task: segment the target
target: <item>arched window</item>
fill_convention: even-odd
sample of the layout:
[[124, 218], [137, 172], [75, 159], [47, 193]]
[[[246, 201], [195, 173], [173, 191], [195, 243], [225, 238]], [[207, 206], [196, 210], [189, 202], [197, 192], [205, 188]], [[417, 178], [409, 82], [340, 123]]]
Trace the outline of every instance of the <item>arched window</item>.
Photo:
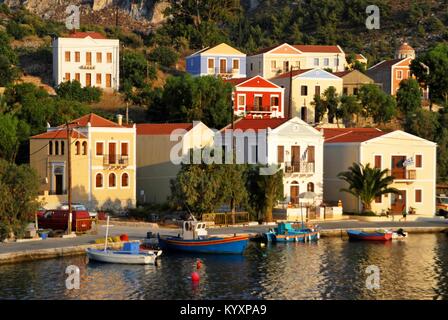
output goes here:
[[87, 155], [87, 143], [85, 140], [82, 144], [82, 147], [83, 155]]
[[77, 141], [75, 143], [75, 153], [76, 155], [80, 155], [80, 149], [81, 145], [80, 147], [80, 143], [81, 142]]
[[116, 187], [116, 177], [115, 173], [110, 173], [109, 176], [109, 187]]
[[314, 183], [311, 182], [307, 184], [307, 191], [312, 192], [314, 192]]
[[61, 141], [61, 152], [60, 150], [61, 155], [64, 155], [65, 150], [64, 146], [65, 148], [65, 142], [63, 141]]
[[53, 142], [51, 141], [49, 141], [49, 149], [48, 153], [49, 155], [53, 155]]
[[102, 188], [103, 186], [103, 175], [101, 173], [97, 173], [96, 176], [96, 188]]
[[121, 186], [124, 187], [128, 187], [129, 185], [129, 175], [127, 173], [123, 173], [121, 177]]
[[59, 142], [57, 141], [55, 141], [54, 145], [55, 147], [54, 154], [57, 155], [59, 154]]

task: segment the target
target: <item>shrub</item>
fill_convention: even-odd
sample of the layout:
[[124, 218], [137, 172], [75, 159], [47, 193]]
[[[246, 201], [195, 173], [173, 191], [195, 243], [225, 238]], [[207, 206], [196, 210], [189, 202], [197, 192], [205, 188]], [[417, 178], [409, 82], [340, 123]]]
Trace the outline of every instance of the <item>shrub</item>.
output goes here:
[[94, 87], [88, 87], [82, 88], [80, 83], [75, 80], [74, 81], [64, 82], [60, 84], [56, 89], [56, 91], [59, 97], [64, 99], [77, 101], [80, 102], [92, 103], [93, 102], [99, 102], [101, 98], [102, 93], [101, 89]]
[[157, 62], [166, 67], [170, 67], [174, 66], [177, 62], [179, 57], [176, 51], [175, 52], [172, 48], [165, 46], [160, 46], [153, 49], [149, 55], [149, 59]]

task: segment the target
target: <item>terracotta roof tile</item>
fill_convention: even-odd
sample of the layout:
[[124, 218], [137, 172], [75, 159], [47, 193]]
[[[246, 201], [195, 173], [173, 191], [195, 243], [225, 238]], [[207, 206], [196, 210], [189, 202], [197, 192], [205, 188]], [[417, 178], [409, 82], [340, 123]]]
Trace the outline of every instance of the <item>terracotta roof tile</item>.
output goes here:
[[349, 74], [355, 70], [345, 70], [347, 71], [337, 72], [333, 72], [333, 76], [334, 75], [341, 78], [342, 77], [343, 77]]
[[[292, 76], [294, 77], [296, 76], [312, 70], [314, 69], [302, 69], [300, 70], [296, 70], [292, 71]], [[271, 80], [274, 79], [289, 78], [291, 76], [291, 72], [288, 72], [281, 74], [271, 79]]]
[[341, 49], [337, 46], [333, 45], [293, 45], [293, 47], [303, 52], [318, 53], [343, 53]]
[[72, 121], [72, 123], [76, 123], [80, 126], [86, 126], [90, 122], [91, 127], [123, 127], [112, 121], [104, 118], [93, 113], [90, 113]]
[[387, 133], [375, 128], [320, 128], [319, 131], [323, 132], [325, 143], [343, 143], [364, 142], [383, 135]]
[[[32, 139], [67, 139], [67, 133], [66, 129], [57, 129], [59, 130], [50, 131], [43, 133], [30, 137]], [[78, 138], [86, 139], [87, 137], [83, 134], [73, 129], [71, 137], [75, 139]]]
[[179, 129], [183, 129], [188, 131], [192, 129], [193, 125], [192, 123], [172, 123], [154, 124], [150, 123], [152, 124], [136, 124], [137, 131], [137, 135], [170, 135], [174, 130]]
[[85, 32], [75, 31], [77, 32], [73, 32], [68, 35], [67, 38], [85, 38], [89, 36], [90, 37], [94, 39], [107, 39], [104, 35], [98, 32]]
[[[235, 130], [239, 129], [243, 131], [250, 129], [257, 130], [265, 129], [269, 128], [274, 129], [278, 127], [284, 123], [288, 121], [288, 119], [280, 118], [274, 118], [270, 119], [242, 119], [240, 120], [235, 122], [234, 126]], [[232, 125], [230, 124], [224, 128], [227, 130], [231, 129]]]

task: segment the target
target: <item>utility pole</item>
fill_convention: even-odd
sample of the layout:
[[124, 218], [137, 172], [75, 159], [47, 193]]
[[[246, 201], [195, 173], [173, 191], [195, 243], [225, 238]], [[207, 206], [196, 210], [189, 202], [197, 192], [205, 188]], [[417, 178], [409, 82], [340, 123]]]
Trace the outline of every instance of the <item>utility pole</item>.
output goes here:
[[[293, 89], [292, 82], [294, 66], [291, 65], [290, 70], [290, 77], [289, 90], [289, 105], [287, 117], [289, 119], [293, 118], [292, 117], [292, 93]], [[300, 63], [299, 66], [298, 65], [297, 70], [300, 70]]]
[[71, 175], [71, 131], [69, 123], [67, 121], [66, 125], [67, 135], [67, 158], [68, 156], [67, 163], [67, 178], [68, 182], [67, 185], [68, 211], [69, 215], [68, 224], [68, 234], [69, 236], [72, 232], [72, 203], [71, 186], [72, 182]]

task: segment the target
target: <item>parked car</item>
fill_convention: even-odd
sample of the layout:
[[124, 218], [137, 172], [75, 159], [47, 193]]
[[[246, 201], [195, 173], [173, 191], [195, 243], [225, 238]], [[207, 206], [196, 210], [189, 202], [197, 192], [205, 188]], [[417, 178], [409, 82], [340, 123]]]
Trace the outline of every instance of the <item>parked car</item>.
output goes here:
[[[87, 209], [84, 204], [78, 203], [72, 203], [72, 211], [87, 211], [89, 212], [90, 217], [94, 218], [97, 216], [97, 212], [93, 211], [88, 211]], [[62, 205], [57, 208], [60, 210], [68, 210], [68, 205], [67, 203], [63, 203]]]
[[[69, 214], [68, 210], [47, 210], [43, 215], [38, 217], [38, 224], [39, 228], [57, 230], [61, 230], [66, 231], [68, 227]], [[84, 232], [90, 230], [92, 226], [92, 222], [88, 210], [72, 210], [72, 231]]]
[[445, 217], [446, 219], [448, 216], [448, 197], [444, 196], [437, 196], [436, 199], [436, 215]]

